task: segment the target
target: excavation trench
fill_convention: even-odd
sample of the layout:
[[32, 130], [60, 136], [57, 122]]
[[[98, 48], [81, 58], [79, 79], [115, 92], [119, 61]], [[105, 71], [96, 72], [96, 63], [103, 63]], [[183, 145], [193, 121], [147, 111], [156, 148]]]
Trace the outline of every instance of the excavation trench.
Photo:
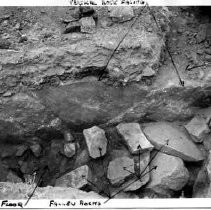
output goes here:
[[[28, 192], [38, 185], [34, 198], [68, 198], [75, 194], [79, 197], [99, 196], [117, 198], [153, 198], [210, 197], [209, 175], [211, 142], [210, 125], [211, 114], [210, 61], [210, 18], [205, 9], [188, 7], [162, 8], [154, 7], [150, 10], [137, 8], [110, 8], [84, 9], [60, 7], [24, 8], [0, 8], [3, 14], [0, 18], [0, 76], [0, 169], [1, 199], [28, 198]], [[139, 14], [137, 21], [123, 40], [124, 33]], [[140, 181], [140, 172], [144, 167], [149, 171]], [[84, 194], [77, 189], [89, 192], [94, 190], [95, 194]], [[106, 67], [106, 62], [115, 49], [116, 51]], [[184, 87], [179, 82], [179, 76], [184, 82]], [[158, 155], [151, 161], [154, 154]], [[62, 193], [56, 190], [62, 188]], [[168, 43], [168, 50], [164, 43]], [[137, 179], [135, 183], [129, 184]]]

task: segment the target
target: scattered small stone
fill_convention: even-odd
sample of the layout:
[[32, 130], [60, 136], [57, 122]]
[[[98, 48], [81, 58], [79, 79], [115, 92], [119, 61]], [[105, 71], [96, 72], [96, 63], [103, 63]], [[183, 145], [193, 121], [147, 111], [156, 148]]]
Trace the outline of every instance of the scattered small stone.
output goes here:
[[62, 126], [62, 121], [60, 120], [62, 119], [57, 118], [53, 119], [50, 123], [50, 127], [60, 130]]
[[123, 139], [129, 148], [130, 152], [133, 154], [138, 153], [139, 149], [140, 151], [147, 150], [151, 150], [153, 149], [153, 145], [149, 142], [144, 134], [141, 129], [140, 125], [137, 123], [121, 123], [116, 127], [118, 132], [123, 138]]
[[10, 15], [5, 15], [0, 17], [0, 21], [6, 20], [10, 18]]
[[64, 138], [66, 142], [74, 142], [74, 138], [71, 133], [67, 130], [65, 130], [64, 133]]
[[150, 77], [155, 75], [155, 72], [151, 67], [147, 66], [143, 71], [142, 76], [146, 77]]
[[42, 149], [40, 145], [38, 144], [33, 144], [35, 145], [31, 145], [30, 148], [33, 153], [36, 157], [39, 157], [41, 154]]
[[211, 55], [206, 55], [205, 58], [206, 61], [211, 62]]
[[9, 49], [11, 45], [11, 43], [7, 40], [0, 40], [0, 49]]
[[21, 27], [20, 23], [16, 23], [16, 26], [15, 24], [14, 29], [18, 29], [16, 30], [20, 29], [20, 25]]
[[65, 143], [64, 146], [64, 155], [69, 158], [73, 157], [75, 155], [76, 151], [76, 147], [75, 143]]
[[148, 32], [152, 32], [154, 30], [150, 27], [148, 28], [147, 29]]
[[20, 145], [20, 147], [19, 145], [16, 152], [16, 156], [19, 157], [21, 156], [27, 151], [28, 147], [29, 146], [24, 145]]
[[21, 36], [19, 40], [19, 43], [22, 43], [28, 40], [27, 36], [24, 34], [22, 35]]
[[210, 130], [205, 119], [201, 118], [197, 116], [198, 117], [194, 117], [186, 126], [185, 124], [185, 127], [189, 133], [193, 138], [194, 141], [197, 142], [202, 142], [204, 137], [210, 132]]
[[152, 171], [151, 174], [151, 179], [146, 188], [149, 188], [158, 193], [162, 192], [164, 190], [168, 190], [168, 189], [176, 191], [178, 191], [182, 189], [188, 181], [189, 177], [189, 173], [187, 169], [185, 167], [183, 162], [180, 158], [168, 155], [160, 152], [151, 163], [150, 167], [157, 166], [157, 169]]
[[105, 135], [105, 131], [102, 129], [96, 126], [94, 126], [91, 128], [83, 130], [83, 132], [86, 142], [88, 148], [89, 154], [92, 158], [97, 158], [106, 154], [107, 146], [107, 139]]
[[95, 29], [96, 25], [95, 27], [95, 22], [93, 18], [94, 17], [84, 17], [80, 19], [81, 27], [81, 32], [86, 33], [91, 33], [95, 32]]
[[23, 162], [19, 162], [20, 166], [20, 169], [23, 174], [26, 174], [30, 173], [30, 168], [29, 170], [28, 163], [24, 161]]
[[108, 6], [109, 15], [115, 23], [116, 22], [123, 22], [131, 20], [134, 16], [133, 8], [131, 6], [123, 7], [125, 6], [120, 7], [116, 7], [110, 6], [109, 8]]
[[[107, 177], [110, 181], [112, 185], [116, 185], [117, 186], [123, 183], [127, 177], [131, 176], [131, 173], [127, 171], [132, 171], [130, 172], [134, 173], [134, 160], [128, 157], [120, 157], [122, 158], [117, 158], [111, 161], [108, 166]], [[126, 169], [128, 170], [123, 170]]]
[[183, 28], [178, 28], [177, 33], [181, 34], [185, 31], [184, 30]]
[[9, 97], [12, 96], [13, 92], [11, 91], [7, 91], [1, 96], [5, 97]]
[[64, 34], [76, 32], [80, 32], [81, 30], [81, 26], [79, 22], [70, 22], [66, 27], [64, 31]]
[[82, 166], [62, 176], [56, 180], [56, 182], [55, 186], [58, 187], [70, 187], [74, 188], [81, 189], [89, 185], [89, 182], [86, 180], [91, 180], [91, 172], [88, 166], [86, 165], [84, 166]]
[[16, 174], [11, 171], [10, 170], [7, 176], [7, 182], [18, 183], [22, 183], [21, 177], [20, 179]]
[[198, 49], [197, 52], [197, 54], [202, 55], [204, 52], [204, 50], [200, 49]]
[[210, 49], [205, 49], [205, 51], [204, 52], [209, 55], [211, 55], [211, 49], [209, 48]]
[[146, 124], [144, 129], [143, 130], [143, 131], [147, 137], [148, 140], [154, 145], [156, 149], [161, 149], [162, 146], [162, 152], [175, 156], [179, 157], [186, 161], [202, 161], [204, 158], [201, 152], [194, 143], [193, 143], [191, 138], [183, 131], [182, 131], [178, 128], [177, 128], [170, 123], [164, 122], [159, 122], [155, 123], [150, 123]]

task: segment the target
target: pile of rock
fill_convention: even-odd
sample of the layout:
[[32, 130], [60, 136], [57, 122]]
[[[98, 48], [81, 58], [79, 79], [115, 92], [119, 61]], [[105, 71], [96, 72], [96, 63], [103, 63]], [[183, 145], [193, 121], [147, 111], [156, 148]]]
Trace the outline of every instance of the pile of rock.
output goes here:
[[[1, 152], [1, 156], [4, 160], [12, 156], [17, 158], [19, 164], [21, 164], [20, 170], [23, 176], [19, 176], [14, 170], [8, 170], [1, 179], [1, 181], [22, 182], [26, 176], [32, 174], [33, 170], [37, 167], [35, 160], [42, 162], [44, 157], [48, 157], [48, 166], [55, 174], [57, 169], [59, 176], [53, 184], [57, 187], [68, 187], [84, 190], [92, 190], [96, 191], [102, 195], [114, 195], [126, 198], [132, 196], [148, 197], [147, 193], [153, 193], [159, 197], [174, 197], [176, 193], [181, 191], [184, 187], [192, 182], [194, 197], [203, 196], [207, 198], [210, 194], [209, 180], [211, 182], [210, 171], [211, 166], [210, 161], [211, 157], [209, 151], [209, 158], [204, 163], [200, 172], [195, 173], [195, 179], [192, 172], [187, 166], [189, 163], [194, 169], [194, 164], [198, 165], [202, 163], [205, 158], [203, 151], [200, 146], [210, 137], [210, 109], [205, 109], [197, 113], [195, 117], [183, 126], [175, 123], [161, 122], [145, 123], [141, 125], [138, 123], [121, 123], [116, 126], [114, 130], [116, 136], [110, 136], [107, 130], [96, 126], [83, 130], [83, 144], [79, 144], [69, 130], [63, 132], [64, 136], [64, 140], [55, 139], [50, 142], [50, 148], [45, 148], [36, 141], [29, 145], [22, 145], [6, 148]], [[32, 154], [34, 158], [32, 162], [27, 161], [23, 158], [28, 153]], [[117, 149], [111, 139], [116, 138], [117, 144], [122, 146]], [[0, 166], [2, 169], [6, 166], [1, 161]], [[36, 182], [36, 177], [32, 176], [33, 182]], [[122, 196], [118, 194], [119, 191], [124, 192]], [[68, 169], [70, 162], [73, 166]], [[96, 174], [96, 170], [101, 172]]]
[[[203, 161], [204, 157], [201, 151], [184, 128], [179, 127], [171, 123], [165, 122], [158, 122], [154, 123], [149, 123], [145, 124], [141, 127], [138, 123], [122, 123], [116, 126], [116, 130], [121, 139], [121, 144], [125, 145], [125, 146], [129, 152], [118, 156], [108, 158], [105, 177], [108, 181], [111, 194], [119, 191], [132, 192], [139, 192], [139, 189], [149, 190], [161, 196], [168, 197], [181, 190], [189, 182], [189, 172], [184, 163], [189, 162], [194, 163]], [[111, 155], [107, 150], [108, 141], [104, 130], [96, 126], [83, 131], [90, 158], [94, 160], [99, 161], [106, 157]], [[96, 184], [92, 170], [88, 165], [78, 168], [63, 176], [57, 180], [56, 185], [57, 186], [75, 187], [81, 189], [88, 185], [92, 188]], [[202, 138], [203, 134], [208, 132], [209, 127], [194, 127], [193, 123], [196, 119], [192, 119], [185, 127], [191, 134], [199, 134], [200, 138]], [[194, 129], [194, 133], [191, 132], [190, 128]], [[92, 186], [91, 181], [95, 183]]]

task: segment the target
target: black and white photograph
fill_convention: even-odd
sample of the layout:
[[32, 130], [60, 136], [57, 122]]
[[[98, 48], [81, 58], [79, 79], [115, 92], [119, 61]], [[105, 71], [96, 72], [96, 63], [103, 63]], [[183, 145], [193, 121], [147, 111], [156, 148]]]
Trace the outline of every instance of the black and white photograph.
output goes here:
[[[196, 208], [194, 200], [197, 199], [198, 208], [206, 207], [211, 209], [211, 199], [205, 202], [203, 198], [211, 198], [211, 19], [211, 9], [209, 5], [180, 4], [172, 6], [162, 4], [154, 6], [143, 0], [102, 0], [99, 6], [99, 0], [67, 0], [65, 5], [42, 5], [45, 0], [40, 5], [34, 1], [32, 5], [5, 5], [0, 5], [0, 208], [57, 208], [128, 209], [160, 208], [178, 205], [182, 208]], [[112, 207], [114, 201], [119, 202]], [[145, 201], [150, 206], [144, 206]], [[161, 202], [167, 202], [164, 207]], [[188, 203], [179, 205], [184, 201]]]

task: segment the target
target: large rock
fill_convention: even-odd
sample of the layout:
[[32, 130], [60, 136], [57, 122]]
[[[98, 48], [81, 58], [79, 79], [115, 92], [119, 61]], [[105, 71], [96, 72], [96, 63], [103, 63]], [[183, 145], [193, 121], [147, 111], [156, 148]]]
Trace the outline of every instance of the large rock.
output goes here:
[[86, 180], [91, 180], [91, 172], [88, 166], [86, 165], [84, 166], [82, 166], [64, 175], [56, 180], [56, 182], [55, 186], [60, 187], [70, 187], [74, 188], [81, 189], [91, 184]]
[[139, 124], [137, 123], [122, 123], [117, 126], [117, 130], [122, 137], [129, 149], [132, 154], [135, 154], [139, 152], [143, 152], [143, 150], [151, 150], [153, 149], [153, 145], [149, 142], [144, 134], [141, 129]]
[[201, 152], [188, 136], [188, 135], [171, 124], [166, 122], [156, 122], [158, 123], [154, 123], [146, 124], [144, 130], [143, 130], [148, 139], [155, 147], [155, 148], [159, 150], [162, 146], [162, 152], [175, 156], [179, 157], [186, 161], [200, 161], [204, 159], [204, 158]]
[[121, 157], [113, 160], [109, 163], [107, 173], [107, 177], [110, 181], [112, 185], [116, 185], [117, 186], [123, 183], [127, 177], [131, 176], [131, 174], [130, 172], [134, 173], [134, 160], [128, 157]]
[[[42, 188], [38, 187], [35, 192], [34, 197], [33, 195], [32, 199], [103, 199], [103, 197], [93, 192], [85, 192], [77, 189], [62, 187], [53, 187], [49, 186]], [[1, 200], [6, 199], [10, 199], [21, 200], [26, 199], [26, 195], [32, 192], [32, 188], [31, 185], [26, 184], [22, 183], [16, 183], [1, 182], [0, 185], [0, 198]]]
[[118, 22], [122, 22], [126, 21], [131, 20], [134, 16], [133, 8], [129, 6], [120, 6], [122, 7], [118, 6], [120, 7], [108, 7], [109, 12], [109, 16], [111, 17], [113, 21]]
[[[136, 175], [138, 175], [131, 179], [123, 185], [124, 191], [133, 191], [137, 190], [147, 183], [150, 179], [149, 167], [148, 165], [150, 160], [150, 152], [147, 152], [142, 154], [141, 153], [140, 158], [136, 157], [138, 161], [136, 163], [136, 169], [137, 167], [136, 174]], [[140, 172], [138, 172], [139, 170], [139, 166], [140, 168]], [[129, 187], [124, 187], [127, 185]], [[139, 162], [139, 158], [140, 160], [140, 165]], [[135, 181], [136, 180], [138, 181]], [[133, 184], [130, 184], [131, 183]]]
[[15, 95], [10, 98], [2, 99], [0, 101], [1, 108], [0, 117], [0, 135], [1, 141], [9, 139], [10, 141], [14, 140], [15, 142], [19, 142], [25, 140], [24, 136], [31, 136], [36, 135], [39, 131], [43, 130], [46, 136], [50, 132], [54, 133], [54, 132], [59, 132], [60, 128], [55, 127], [51, 123], [55, 118], [54, 114], [45, 107], [37, 97], [24, 93], [20, 93]]
[[89, 128], [95, 125], [99, 125], [103, 124], [110, 125], [115, 125], [121, 122], [131, 122], [139, 120], [164, 120], [168, 121], [181, 120], [186, 120], [193, 116], [195, 111], [193, 104], [196, 100], [196, 96], [199, 99], [203, 97], [203, 90], [199, 88], [188, 87], [182, 88], [176, 86], [157, 90], [140, 87], [138, 84], [132, 84], [124, 87], [118, 86], [116, 87], [107, 85], [99, 81], [84, 81], [60, 87], [51, 88], [47, 88], [37, 93], [43, 101], [43, 103], [48, 107], [73, 129], [82, 130], [85, 128]]
[[88, 148], [89, 154], [92, 158], [97, 158], [105, 155], [106, 154], [107, 146], [107, 139], [105, 135], [105, 131], [102, 129], [96, 126], [94, 126], [91, 128], [83, 130], [83, 132], [86, 142]]
[[200, 117], [197, 116], [193, 118], [189, 123], [185, 125], [185, 127], [189, 133], [193, 138], [194, 141], [197, 142], [201, 142], [203, 141], [205, 136], [210, 132], [210, 130], [206, 121], [206, 120]]
[[84, 17], [80, 19], [81, 27], [81, 32], [86, 33], [91, 33], [95, 32], [95, 22], [93, 18], [94, 17]]
[[178, 191], [182, 189], [185, 185], [187, 182], [189, 178], [189, 173], [187, 169], [185, 167], [183, 162], [180, 158], [168, 155], [160, 152], [151, 163], [151, 167], [156, 166], [157, 166], [156, 170], [151, 171], [151, 180], [147, 186], [145, 187], [149, 188], [158, 193], [167, 190], [171, 190]]

